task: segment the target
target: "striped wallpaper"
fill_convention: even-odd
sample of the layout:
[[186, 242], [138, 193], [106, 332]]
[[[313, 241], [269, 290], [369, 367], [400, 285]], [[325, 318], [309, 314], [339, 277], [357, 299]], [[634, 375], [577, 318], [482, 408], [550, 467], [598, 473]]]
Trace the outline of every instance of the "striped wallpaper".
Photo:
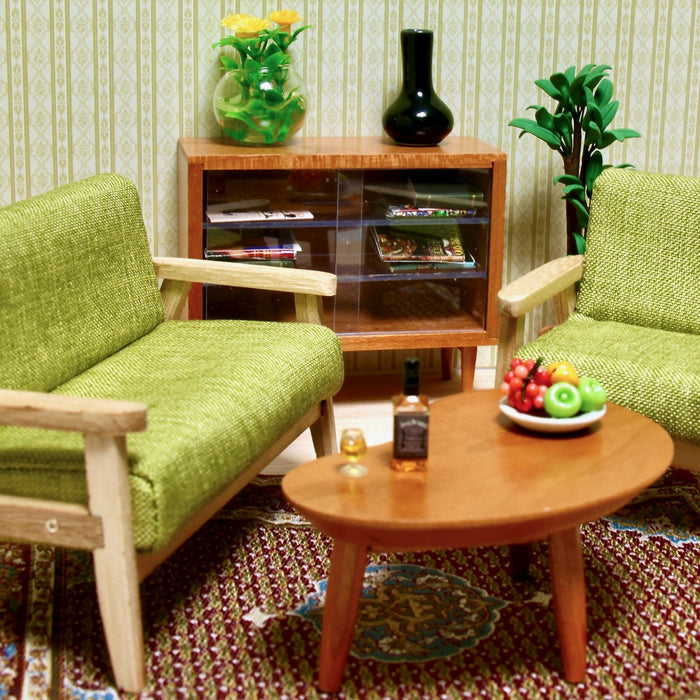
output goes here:
[[[527, 105], [550, 102], [532, 81], [573, 64], [608, 63], [621, 107], [613, 126], [636, 128], [643, 136], [608, 150], [611, 162], [627, 161], [647, 170], [700, 175], [700, 0], [392, 0], [311, 0], [259, 1], [229, 0], [0, 0], [0, 206], [98, 172], [118, 171], [137, 182], [155, 254], [176, 253], [176, 141], [180, 135], [220, 135], [211, 112], [211, 95], [219, 74], [216, 51], [210, 45], [223, 35], [219, 19], [235, 11], [262, 16], [275, 9], [296, 9], [312, 27], [292, 48], [296, 66], [305, 78], [312, 106], [302, 133], [321, 136], [381, 134], [381, 115], [396, 93], [400, 78], [399, 33], [403, 27], [428, 28], [434, 30], [434, 86], [455, 115], [455, 133], [474, 135], [505, 150], [509, 156], [505, 276], [507, 281], [564, 251], [564, 205], [550, 181], [562, 169], [558, 156], [529, 136], [519, 140], [507, 122], [526, 113]], [[490, 361], [490, 350], [479, 361]]]

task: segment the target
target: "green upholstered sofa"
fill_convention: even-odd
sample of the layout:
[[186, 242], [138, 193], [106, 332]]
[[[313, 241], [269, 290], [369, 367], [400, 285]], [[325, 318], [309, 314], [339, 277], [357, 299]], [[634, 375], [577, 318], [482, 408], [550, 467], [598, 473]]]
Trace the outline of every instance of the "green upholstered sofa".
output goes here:
[[[622, 169], [607, 169], [595, 180], [585, 256], [573, 256], [552, 261], [504, 287], [499, 294], [501, 322], [497, 376], [501, 378], [511, 357], [543, 357], [546, 361], [569, 360], [581, 374], [596, 377], [607, 389], [609, 400], [650, 417], [664, 427], [675, 440], [674, 465], [700, 469], [700, 179]], [[557, 325], [523, 346], [525, 314], [549, 299], [553, 299]]]
[[[0, 538], [27, 540], [93, 550], [98, 597], [117, 685], [137, 692], [145, 680], [138, 583], [304, 430], [310, 426], [318, 455], [336, 450], [332, 398], [343, 382], [342, 354], [337, 336], [320, 323], [321, 297], [335, 294], [336, 277], [326, 273], [174, 258], [152, 259], [136, 190], [131, 182], [117, 175], [100, 175], [0, 209]], [[294, 294], [300, 323], [223, 320], [187, 321], [180, 318], [193, 281], [285, 291]]]

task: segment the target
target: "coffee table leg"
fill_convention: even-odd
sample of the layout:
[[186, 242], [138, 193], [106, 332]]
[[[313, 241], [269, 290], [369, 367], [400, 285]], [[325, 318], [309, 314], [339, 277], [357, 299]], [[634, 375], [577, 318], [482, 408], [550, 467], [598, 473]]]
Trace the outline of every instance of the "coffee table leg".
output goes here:
[[367, 547], [335, 539], [333, 547], [323, 615], [319, 672], [319, 688], [325, 692], [336, 692], [340, 689], [345, 665], [351, 644], [361, 595], [367, 559]]
[[550, 574], [552, 583], [555, 616], [561, 651], [561, 656], [566, 680], [572, 683], [583, 682], [586, 671], [586, 603], [584, 569], [579, 528], [577, 527], [549, 535]]
[[529, 544], [518, 544], [510, 545], [509, 549], [511, 577], [514, 581], [522, 581], [528, 578], [529, 574], [530, 555], [532, 546]]

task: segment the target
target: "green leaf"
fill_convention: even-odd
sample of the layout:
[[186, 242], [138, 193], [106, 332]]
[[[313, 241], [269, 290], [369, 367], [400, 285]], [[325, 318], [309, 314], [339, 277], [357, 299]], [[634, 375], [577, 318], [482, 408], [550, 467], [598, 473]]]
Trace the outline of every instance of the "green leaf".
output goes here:
[[622, 128], [620, 129], [615, 129], [604, 132], [599, 139], [597, 145], [601, 149], [606, 148], [616, 141], [621, 142], [628, 138], [637, 138], [641, 136], [639, 133], [631, 129], [626, 129]]
[[570, 83], [575, 79], [576, 73], [576, 67], [573, 65], [569, 67], [564, 71], [564, 74], [568, 82]]
[[550, 80], [544, 79], [539, 79], [535, 81], [535, 85], [536, 85], [552, 98], [558, 101], [562, 101], [563, 96], [558, 89], [554, 86]]
[[570, 113], [560, 112], [554, 116], [554, 126], [555, 130], [559, 135], [562, 141], [563, 146], [560, 150], [563, 156], [571, 153], [573, 145], [572, 137], [573, 131], [572, 118]]
[[533, 120], [521, 118], [517, 118], [509, 121], [509, 125], [523, 130], [519, 136], [522, 137], [526, 132], [542, 140], [553, 149], [559, 149], [560, 141], [556, 134], [549, 130], [540, 126]]
[[581, 181], [578, 177], [574, 175], [564, 174], [560, 174], [553, 179], [554, 184], [562, 183], [566, 185], [577, 184], [581, 187], [583, 186]]
[[582, 126], [585, 131], [589, 131], [593, 125], [600, 133], [603, 129], [602, 123], [603, 121], [601, 112], [595, 103], [589, 104], [588, 108], [582, 120]]
[[563, 102], [570, 103], [570, 85], [567, 76], [563, 73], [554, 73], [550, 79], [552, 84], [557, 89], [561, 96], [560, 100]]
[[585, 81], [586, 77], [585, 73], [581, 72], [573, 80], [570, 87], [571, 101], [578, 107], [585, 107], [586, 105]]
[[544, 107], [540, 107], [536, 112], [536, 120], [538, 125], [553, 132], [555, 131], [554, 126], [554, 118], [552, 114]]
[[635, 130], [626, 128], [620, 128], [609, 131], [608, 133], [613, 134], [619, 141], [623, 141], [627, 138], [637, 138], [641, 137], [641, 134]]
[[266, 103], [273, 106], [284, 102], [285, 97], [282, 91], [277, 89], [269, 89], [264, 91], [264, 98]]
[[277, 51], [268, 56], [264, 61], [262, 65], [266, 68], [274, 70], [279, 68], [283, 64], [289, 63], [289, 59], [287, 55], [281, 52]]
[[604, 130], [609, 126], [617, 112], [619, 105], [619, 101], [613, 101], [601, 108], [601, 116], [602, 122], [601, 122], [603, 130]]
[[577, 253], [581, 255], [585, 253], [586, 245], [586, 241], [585, 237], [581, 234], [577, 232], [572, 232], [571, 236], [573, 236]]
[[262, 117], [267, 116], [269, 109], [263, 100], [255, 99], [251, 99], [246, 105], [245, 110], [249, 116], [256, 117]]
[[586, 197], [586, 192], [583, 186], [579, 183], [580, 184], [571, 184], [564, 187], [563, 192], [567, 199], [577, 199], [582, 200]]
[[584, 143], [584, 147], [587, 148], [591, 146], [597, 146], [599, 141], [601, 138], [602, 131], [598, 125], [594, 122], [590, 121], [586, 129], [586, 135]]
[[588, 226], [589, 216], [589, 212], [587, 206], [583, 203], [576, 199], [567, 199], [574, 207], [579, 225], [585, 230]]
[[222, 69], [226, 71], [234, 70], [239, 68], [239, 63], [229, 56], [222, 54], [219, 58], [222, 65]]
[[601, 107], [609, 102], [612, 97], [614, 88], [613, 87], [613, 83], [607, 78], [600, 82], [595, 92], [594, 98], [599, 107]]
[[585, 185], [587, 194], [590, 197], [593, 188], [593, 184], [595, 180], [604, 168], [602, 155], [599, 151], [595, 151], [591, 156], [587, 164], [585, 173], [584, 174]]
[[289, 43], [291, 44], [298, 36], [301, 32], [305, 30], [313, 27], [313, 25], [306, 25], [299, 28], [291, 35]]

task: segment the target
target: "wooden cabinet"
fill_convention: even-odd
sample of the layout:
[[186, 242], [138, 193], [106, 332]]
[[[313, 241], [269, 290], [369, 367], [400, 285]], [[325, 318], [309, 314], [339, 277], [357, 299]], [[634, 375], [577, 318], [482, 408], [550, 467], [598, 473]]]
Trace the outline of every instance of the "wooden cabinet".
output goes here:
[[[431, 348], [443, 348], [444, 372], [449, 373], [454, 348], [462, 350], [462, 387], [471, 388], [478, 345], [496, 344], [499, 324], [496, 296], [502, 284], [506, 154], [473, 138], [450, 137], [436, 147], [409, 147], [393, 145], [373, 137], [350, 138], [299, 138], [282, 147], [244, 148], [219, 139], [182, 138], [179, 143], [179, 255], [189, 257], [221, 256], [223, 250], [282, 239], [296, 243], [294, 259], [269, 263], [329, 271], [338, 275], [338, 293], [324, 308], [325, 323], [338, 333], [346, 351]], [[251, 296], [217, 287], [193, 288], [189, 301], [189, 317], [285, 319], [292, 309], [291, 301], [258, 292]], [[429, 248], [432, 255], [459, 255], [459, 242], [466, 258], [461, 262], [383, 260], [379, 250], [389, 248], [392, 255]], [[206, 211], [261, 212], [260, 220], [212, 222]], [[424, 215], [432, 209], [446, 210], [448, 215]], [[280, 219], [270, 217], [270, 212], [279, 212]]]

